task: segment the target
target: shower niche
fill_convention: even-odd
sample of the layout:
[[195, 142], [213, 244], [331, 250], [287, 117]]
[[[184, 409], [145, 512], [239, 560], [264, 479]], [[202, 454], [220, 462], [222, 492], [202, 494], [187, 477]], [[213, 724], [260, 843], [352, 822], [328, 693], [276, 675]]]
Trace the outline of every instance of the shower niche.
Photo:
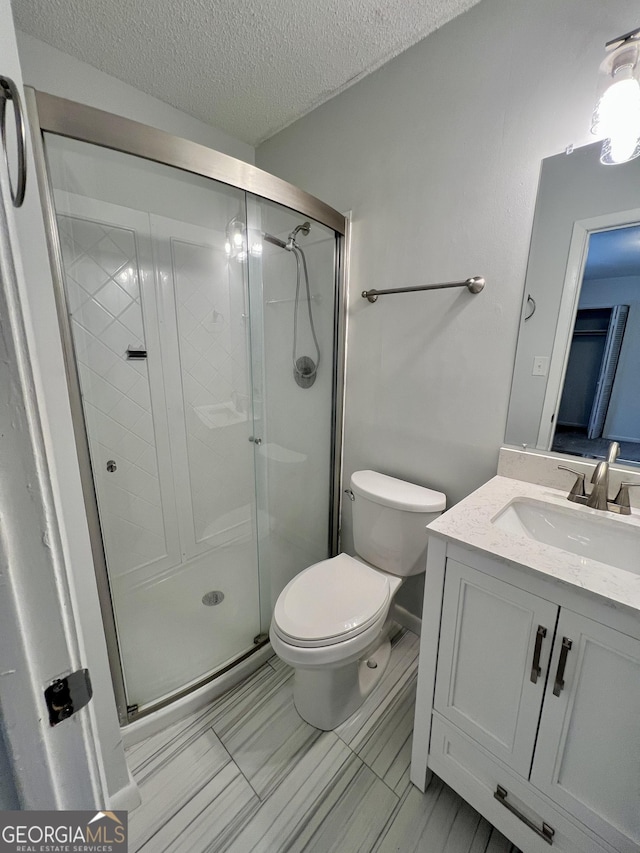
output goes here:
[[93, 549], [104, 557], [96, 565], [117, 702], [122, 724], [140, 717], [228, 671], [265, 641], [275, 600], [286, 583], [302, 568], [329, 555], [336, 547], [335, 505], [341, 389], [340, 325], [342, 229], [326, 224], [325, 206], [318, 202], [319, 217], [311, 219], [305, 193], [300, 211], [237, 186], [132, 153], [107, 147], [42, 128], [55, 239], [59, 254], [59, 313], [67, 357], [70, 394]]

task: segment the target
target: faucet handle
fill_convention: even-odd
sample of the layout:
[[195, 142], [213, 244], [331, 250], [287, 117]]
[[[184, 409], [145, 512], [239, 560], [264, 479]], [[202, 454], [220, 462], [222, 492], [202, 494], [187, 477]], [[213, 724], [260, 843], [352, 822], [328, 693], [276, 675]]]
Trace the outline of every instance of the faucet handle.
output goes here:
[[618, 442], [612, 441], [609, 446], [607, 457], [607, 463], [610, 465], [614, 464], [619, 455], [620, 451], [620, 446]]
[[629, 488], [638, 487], [640, 483], [622, 482], [616, 495], [612, 503], [616, 506], [621, 508], [617, 511], [621, 514], [627, 515], [631, 513], [629, 493]]
[[577, 478], [569, 493], [568, 498], [570, 500], [574, 500], [586, 497], [585, 482], [585, 474], [574, 470], [566, 466], [559, 465], [557, 470], [563, 470], [574, 474]]

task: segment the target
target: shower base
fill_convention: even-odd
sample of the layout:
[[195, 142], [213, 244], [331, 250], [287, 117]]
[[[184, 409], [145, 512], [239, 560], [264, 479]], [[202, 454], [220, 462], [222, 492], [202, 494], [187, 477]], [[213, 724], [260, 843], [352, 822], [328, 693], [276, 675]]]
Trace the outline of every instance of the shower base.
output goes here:
[[168, 726], [175, 724], [191, 714], [206, 706], [257, 670], [274, 654], [270, 643], [267, 643], [224, 673], [186, 695], [155, 711], [121, 728], [123, 745], [127, 748], [156, 733], [166, 730]]

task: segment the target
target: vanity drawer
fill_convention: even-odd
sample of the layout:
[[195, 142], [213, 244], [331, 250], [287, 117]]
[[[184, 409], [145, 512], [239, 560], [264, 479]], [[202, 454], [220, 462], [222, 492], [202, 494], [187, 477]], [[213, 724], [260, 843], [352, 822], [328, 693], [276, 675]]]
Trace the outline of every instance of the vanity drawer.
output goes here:
[[[565, 853], [616, 853], [613, 849], [595, 837], [587, 834], [535, 793], [528, 783], [491, 758], [482, 747], [434, 712], [428, 767], [456, 791], [499, 830], [525, 853], [544, 853], [555, 850]], [[554, 830], [549, 840], [542, 837], [543, 823]], [[539, 833], [508, 808], [516, 809]], [[499, 791], [502, 801], [494, 795]]]

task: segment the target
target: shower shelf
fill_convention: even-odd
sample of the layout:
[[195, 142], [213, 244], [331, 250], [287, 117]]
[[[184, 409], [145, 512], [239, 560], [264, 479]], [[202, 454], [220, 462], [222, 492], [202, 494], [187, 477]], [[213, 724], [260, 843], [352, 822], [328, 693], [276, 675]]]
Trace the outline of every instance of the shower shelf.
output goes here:
[[[265, 305], [275, 305], [280, 304], [291, 303], [295, 301], [295, 297], [289, 297], [291, 298], [275, 299], [266, 301]], [[322, 301], [320, 295], [314, 294], [311, 298], [312, 302], [320, 303]], [[300, 304], [308, 301], [305, 299], [299, 299]]]
[[210, 429], [215, 429], [234, 425], [248, 421], [248, 414], [236, 410], [234, 403], [231, 401], [219, 404], [198, 406], [194, 407], [194, 411], [202, 423]]

